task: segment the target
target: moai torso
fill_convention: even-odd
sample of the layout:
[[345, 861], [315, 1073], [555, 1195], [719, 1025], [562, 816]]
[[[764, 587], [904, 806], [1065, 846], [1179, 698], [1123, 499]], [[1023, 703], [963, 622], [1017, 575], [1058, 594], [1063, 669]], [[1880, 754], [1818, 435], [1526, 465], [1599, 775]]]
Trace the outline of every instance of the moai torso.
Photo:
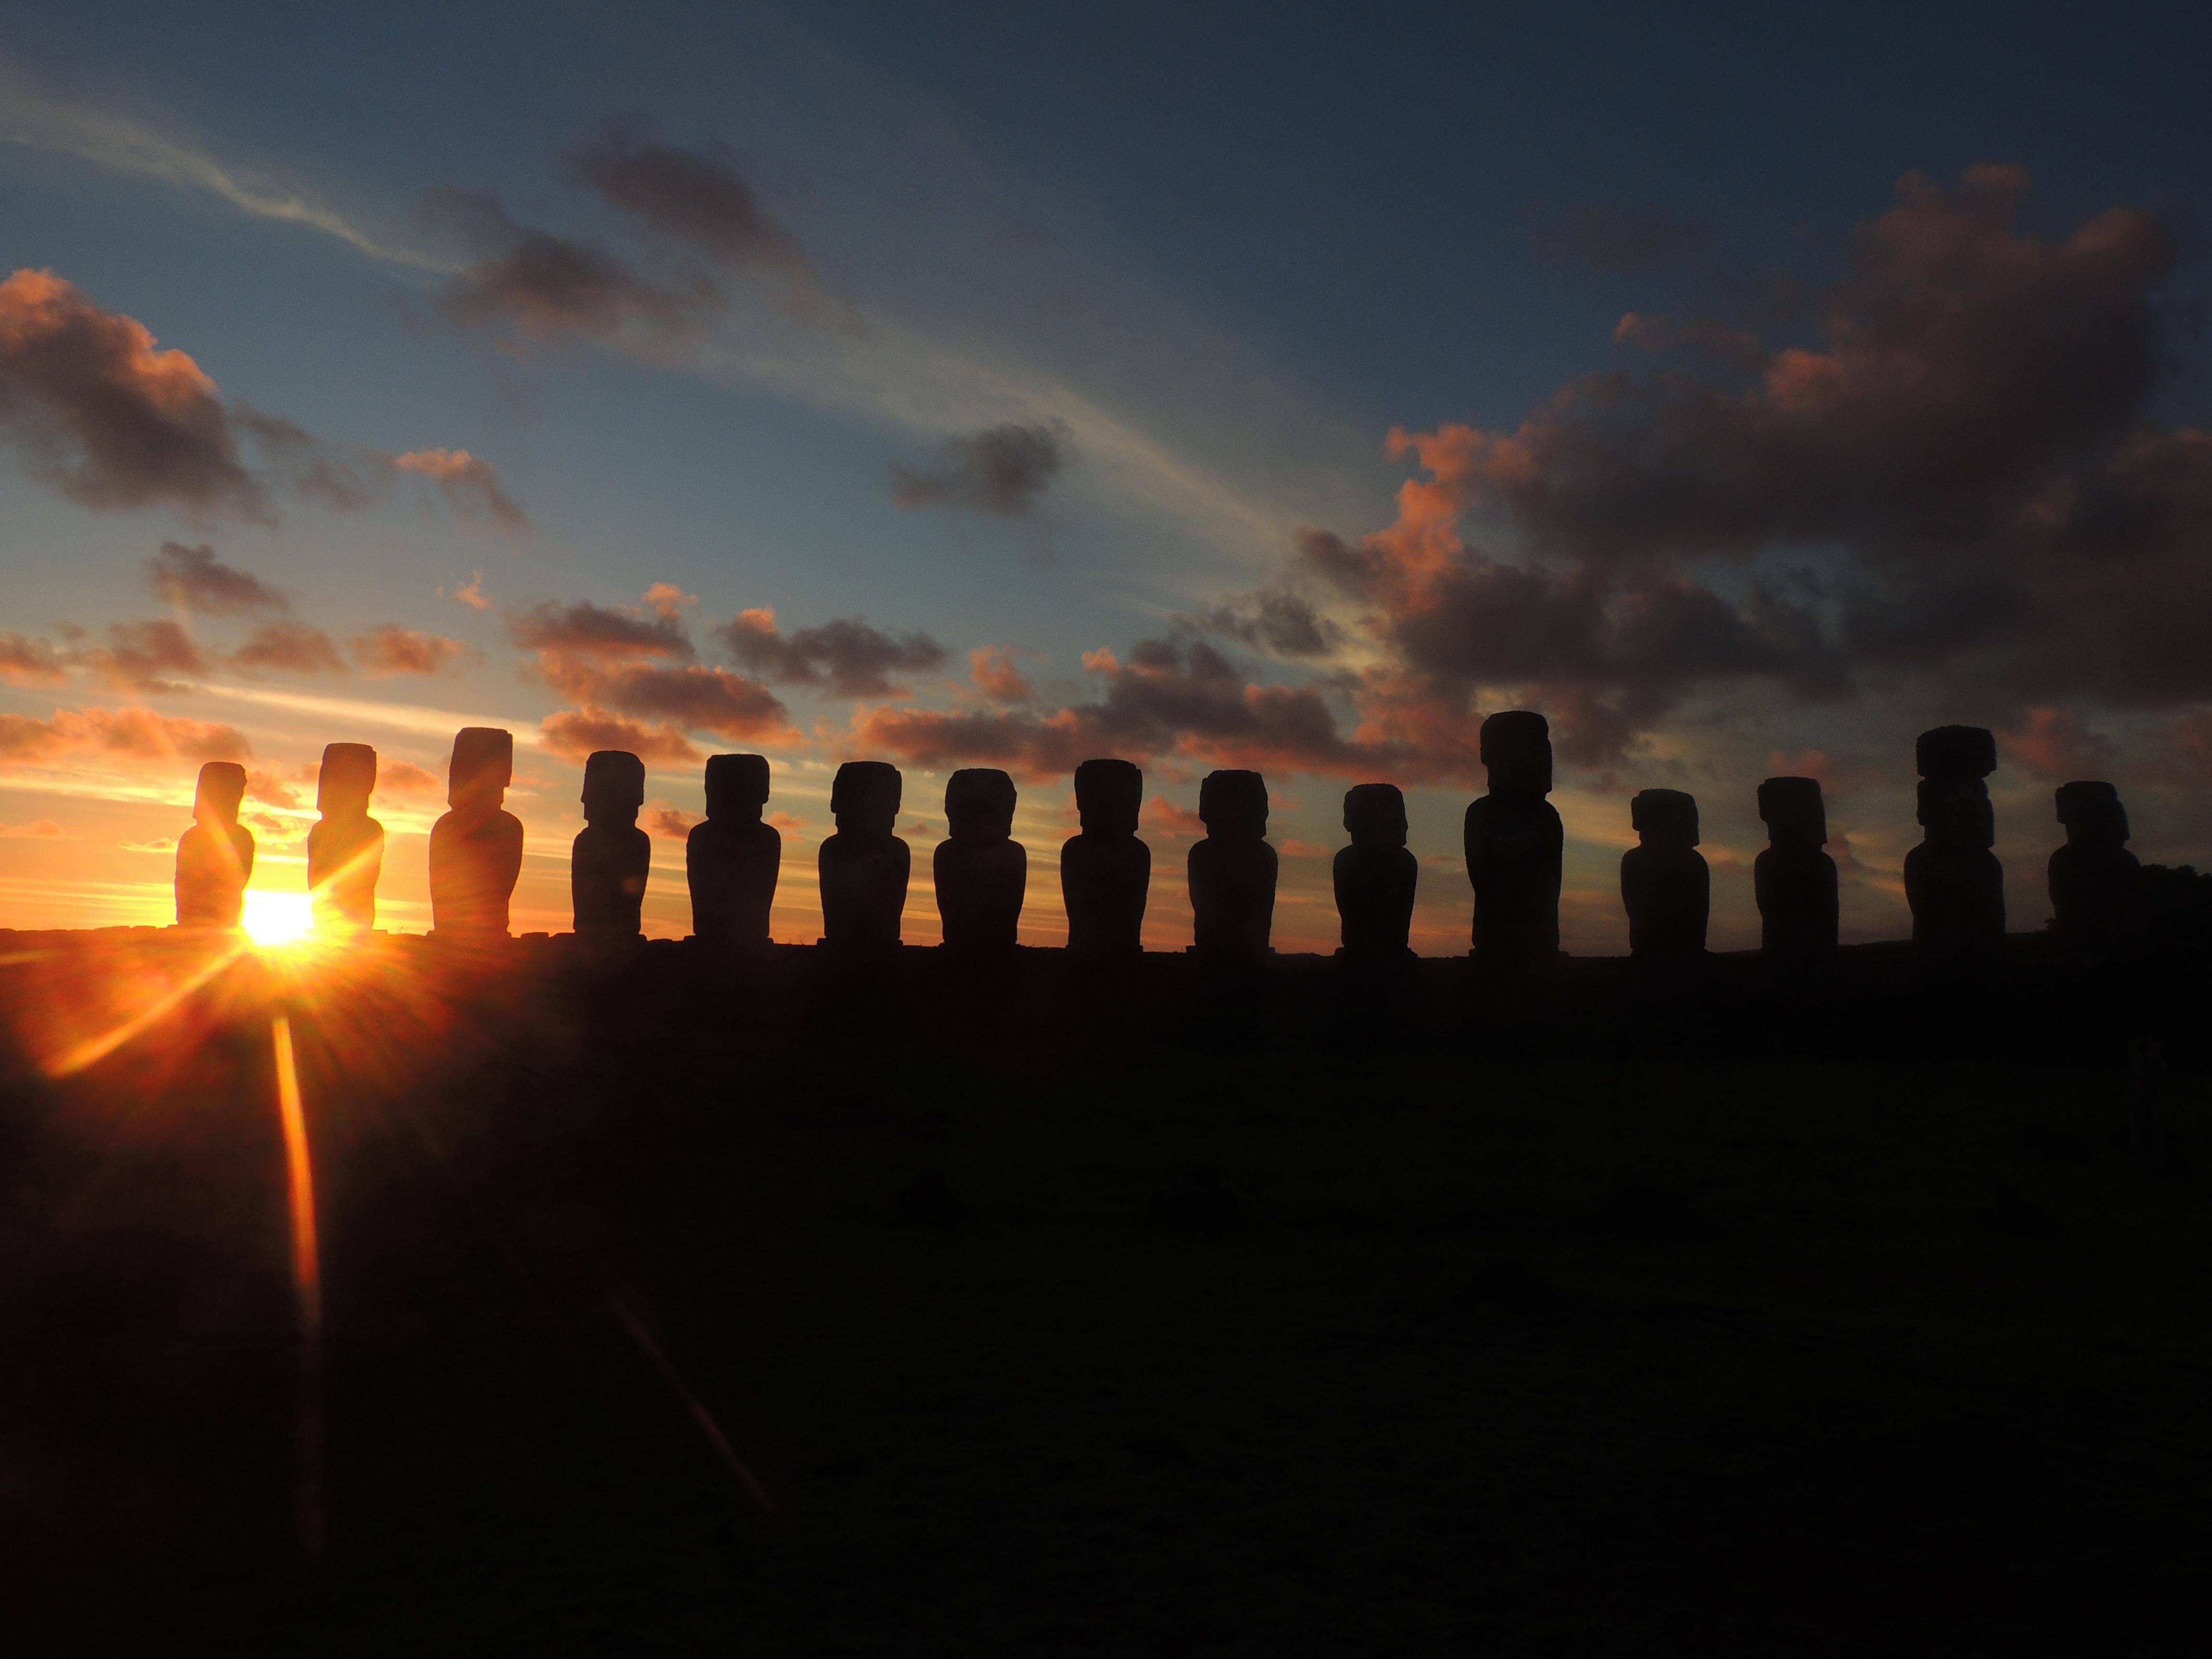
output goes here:
[[2085, 781], [2061, 786], [2056, 793], [2058, 820], [2066, 827], [2068, 841], [2052, 853], [2047, 866], [2048, 889], [2059, 940], [2069, 961], [2078, 964], [2122, 965], [2136, 953], [2140, 921], [2141, 864], [2126, 846], [2130, 830], [2124, 809], [2111, 784]]
[[1696, 846], [1699, 836], [1695, 799], [1680, 791], [1652, 789], [1641, 792], [1632, 802], [1632, 820], [1643, 842], [1623, 854], [1620, 867], [1620, 890], [1629, 921], [1630, 951], [1633, 957], [1676, 959], [1699, 957], [1705, 948], [1710, 905], [1710, 871]]
[[1216, 771], [1201, 781], [1200, 812], [1209, 833], [1190, 848], [1188, 863], [1188, 891], [1194, 918], [1194, 942], [1200, 953], [1231, 957], [1262, 957], [1269, 948], [1278, 874], [1278, 856], [1264, 839], [1268, 805], [1263, 778], [1254, 771]]
[[949, 836], [935, 848], [932, 872], [945, 945], [957, 950], [1008, 951], [1015, 947], [1026, 884], [1026, 850], [1010, 836], [1018, 797], [1010, 776], [996, 769], [968, 769], [955, 772], [948, 781], [945, 799]]
[[1558, 915], [1563, 872], [1564, 827], [1555, 809], [1544, 798], [1492, 793], [1471, 802], [1465, 817], [1464, 848], [1468, 876], [1475, 895], [1473, 940], [1478, 956], [1502, 965], [1547, 960], [1558, 955], [1559, 936]]
[[429, 842], [429, 882], [434, 933], [455, 937], [505, 937], [509, 927], [511, 897], [520, 875], [525, 837], [520, 821], [502, 809], [504, 793], [512, 779], [512, 734], [498, 728], [465, 728], [457, 734], [449, 763], [448, 811], [434, 823]]
[[1394, 785], [1357, 785], [1344, 797], [1343, 823], [1353, 841], [1336, 854], [1332, 866], [1334, 897], [1340, 915], [1341, 947], [1348, 956], [1397, 957], [1408, 951], [1411, 918], [1418, 885], [1419, 861], [1405, 845], [1407, 830], [1402, 793]]
[[367, 811], [378, 771], [375, 750], [362, 744], [331, 744], [325, 748], [318, 782], [318, 805], [322, 816], [310, 831], [307, 842], [308, 881], [318, 926], [344, 930], [368, 930], [375, 921], [375, 891], [380, 872], [385, 830]]
[[1823, 850], [1827, 836], [1822, 788], [1818, 780], [1802, 776], [1765, 779], [1758, 791], [1759, 810], [1769, 830], [1771, 845], [1754, 859], [1754, 892], [1762, 922], [1761, 954], [1778, 964], [1813, 964], [1832, 958], [1837, 947], [1839, 927], [1838, 878], [1834, 860]]
[[236, 822], [246, 781], [244, 768], [235, 763], [213, 762], [203, 765], [196, 788], [193, 825], [179, 839], [174, 881], [177, 922], [181, 927], [238, 927], [242, 913], [243, 894], [252, 871], [256, 848], [252, 834]]
[[1088, 955], [1140, 953], [1142, 923], [1148, 899], [1151, 851], [1136, 834], [1142, 804], [1143, 775], [1133, 763], [1111, 758], [1082, 762], [1073, 777], [1082, 831], [1065, 842], [1060, 854], [1060, 878], [1068, 927], [1067, 949]]
[[826, 942], [836, 947], [872, 950], [897, 945], [910, 874], [910, 848], [894, 833], [902, 784], [896, 769], [884, 763], [854, 762], [842, 765], [833, 782], [831, 805], [839, 829], [820, 845], [817, 866]]
[[760, 816], [769, 795], [769, 766], [760, 755], [718, 755], [709, 757], [704, 772], [708, 817], [690, 829], [686, 842], [686, 873], [692, 906], [694, 933], [702, 939], [762, 945], [769, 938], [770, 914], [780, 873], [781, 835]]
[[587, 758], [582, 798], [587, 825], [572, 842], [572, 899], [574, 930], [579, 936], [629, 939], [641, 934], [641, 905], [649, 877], [651, 837], [635, 823], [643, 803], [645, 775], [642, 760], [629, 751], [596, 751]]
[[1952, 726], [1923, 733], [1917, 743], [1918, 817], [1925, 830], [1924, 841], [1908, 853], [1904, 866], [1905, 887], [1913, 918], [1912, 940], [1922, 957], [1931, 961], [1977, 961], [1992, 959], [2002, 951], [2006, 920], [2002, 865], [1994, 854], [1994, 821], [1985, 780], [1996, 763], [1994, 736], [1985, 729]]

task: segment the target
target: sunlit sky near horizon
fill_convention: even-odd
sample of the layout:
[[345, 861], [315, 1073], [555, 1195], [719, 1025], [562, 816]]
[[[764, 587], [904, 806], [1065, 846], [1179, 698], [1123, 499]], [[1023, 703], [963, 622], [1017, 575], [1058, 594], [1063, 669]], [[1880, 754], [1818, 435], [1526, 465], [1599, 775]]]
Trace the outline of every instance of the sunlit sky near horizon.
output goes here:
[[583, 754], [606, 746], [645, 755], [654, 850], [647, 931], [688, 932], [682, 843], [708, 752], [767, 752], [786, 849], [776, 936], [817, 936], [813, 863], [839, 759], [900, 763], [916, 872], [905, 936], [937, 936], [927, 870], [951, 768], [1005, 765], [1021, 784], [1031, 943], [1054, 942], [1073, 761], [1120, 753], [1146, 767], [1156, 948], [1188, 941], [1181, 874], [1203, 773], [1246, 764], [1267, 774], [1283, 867], [1278, 946], [1334, 946], [1328, 866], [1349, 782], [1406, 784], [1423, 872], [1416, 946], [1464, 950], [1471, 902], [1458, 851], [1480, 714], [1521, 705], [1553, 717], [1569, 848], [1564, 935], [1578, 952], [1624, 948], [1616, 871], [1636, 788], [1686, 787], [1701, 801], [1718, 947], [1753, 943], [1757, 781], [1785, 770], [1823, 778], [1850, 939], [1902, 934], [1915, 732], [1955, 720], [2000, 732], [1995, 796], [2014, 928], [2039, 926], [2056, 782], [2117, 781], [2147, 862], [2212, 857], [2212, 420], [2204, 375], [2212, 23], [2194, 8], [897, 6], [825, 0], [806, 6], [0, 7], [0, 927], [161, 923], [201, 760], [244, 759], [261, 890], [298, 891], [322, 744], [371, 742], [383, 758], [384, 925], [428, 927], [425, 846], [458, 726], [511, 728], [527, 846], [516, 929], [562, 929]]

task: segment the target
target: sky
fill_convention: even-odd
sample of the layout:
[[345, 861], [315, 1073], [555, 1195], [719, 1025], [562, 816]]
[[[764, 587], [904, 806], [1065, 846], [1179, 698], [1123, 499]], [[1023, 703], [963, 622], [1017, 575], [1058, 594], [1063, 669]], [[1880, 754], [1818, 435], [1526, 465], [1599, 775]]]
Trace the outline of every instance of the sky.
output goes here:
[[1753, 945], [1758, 781], [1811, 774], [1825, 785], [1849, 939], [1900, 937], [1917, 731], [1960, 721], [1998, 732], [1997, 821], [2013, 927], [2041, 925], [2056, 783], [2093, 776], [2119, 784], [2146, 862], [2212, 858], [2212, 416], [2204, 375], [2212, 23], [2199, 7], [902, 6], [821, 0], [805, 6], [0, 7], [0, 927], [163, 924], [199, 763], [244, 761], [259, 890], [300, 891], [322, 745], [377, 746], [385, 927], [427, 928], [426, 843], [459, 726], [512, 729], [526, 850], [516, 929], [562, 930], [584, 755], [629, 748], [648, 763], [648, 933], [689, 932], [682, 858], [708, 753], [765, 752], [785, 850], [775, 936], [818, 936], [814, 864], [840, 760], [897, 763], [915, 869], [904, 936], [938, 936], [927, 868], [951, 769], [1008, 769], [1031, 872], [1024, 939], [1062, 937], [1056, 868], [1079, 760], [1118, 754], [1146, 768], [1154, 949], [1189, 942], [1182, 872], [1206, 771], [1263, 770], [1282, 866], [1277, 947], [1334, 947], [1328, 866], [1352, 782], [1400, 782], [1422, 865], [1415, 947], [1462, 951], [1473, 906], [1459, 850], [1484, 714], [1533, 707], [1552, 720], [1568, 846], [1562, 936], [1577, 953], [1625, 949], [1617, 872], [1638, 788], [1698, 796], [1719, 949]]

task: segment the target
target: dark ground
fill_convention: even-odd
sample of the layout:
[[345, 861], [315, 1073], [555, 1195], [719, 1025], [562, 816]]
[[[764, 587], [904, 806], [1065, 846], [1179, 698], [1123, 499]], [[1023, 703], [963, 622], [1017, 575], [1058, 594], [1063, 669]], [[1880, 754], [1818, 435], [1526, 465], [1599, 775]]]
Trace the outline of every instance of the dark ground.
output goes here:
[[[2110, 982], [2076, 990], [2024, 939], [2004, 982], [1977, 999], [1876, 947], [1793, 999], [1730, 958], [1698, 981], [1636, 988], [1618, 963], [1577, 963], [1534, 995], [1477, 987], [1466, 963], [1423, 963], [1397, 1012], [1348, 1009], [1330, 963], [1285, 957], [1253, 995], [1203, 984], [1188, 959], [1152, 957], [1122, 1000], [1080, 1021], [1060, 953], [1030, 951], [1002, 985], [976, 985], [924, 950], [869, 982], [794, 947], [748, 974], [669, 945], [596, 966], [557, 940], [465, 963], [406, 940], [296, 974], [245, 960], [109, 1059], [56, 1083], [33, 1064], [146, 1002], [185, 965], [173, 937], [0, 935], [0, 985], [15, 1033], [0, 1133], [0, 1542], [9, 1651], [1211, 1654], [2211, 1652], [2212, 1347], [2206, 1067], [2196, 991], [2146, 1010]], [[269, 1028], [289, 1010], [314, 1149], [324, 1270], [319, 1568], [302, 1553], [303, 1388]]]

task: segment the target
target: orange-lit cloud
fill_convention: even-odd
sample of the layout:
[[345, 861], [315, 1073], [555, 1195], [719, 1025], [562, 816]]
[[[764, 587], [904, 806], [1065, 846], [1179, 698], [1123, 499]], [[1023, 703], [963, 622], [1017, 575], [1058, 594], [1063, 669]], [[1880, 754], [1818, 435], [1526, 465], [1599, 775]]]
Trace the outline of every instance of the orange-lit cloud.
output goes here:
[[156, 554], [143, 563], [151, 588], [158, 598], [181, 609], [208, 614], [236, 614], [256, 611], [287, 611], [291, 602], [282, 591], [251, 574], [224, 563], [207, 544], [187, 546], [173, 541], [162, 541]]
[[251, 757], [251, 745], [241, 733], [230, 726], [160, 715], [143, 708], [106, 708], [58, 709], [50, 720], [0, 713], [0, 764], [42, 763], [71, 754], [95, 755], [110, 759], [200, 763], [210, 760], [245, 760]]
[[528, 523], [526, 513], [505, 491], [492, 464], [464, 450], [434, 448], [411, 451], [392, 456], [391, 464], [396, 470], [425, 477], [434, 483], [459, 516], [487, 519], [507, 528], [519, 528]]
[[581, 763], [592, 752], [603, 750], [629, 750], [647, 762], [693, 763], [702, 759], [701, 752], [690, 744], [678, 727], [665, 723], [655, 727], [599, 708], [588, 708], [556, 713], [540, 723], [541, 741], [546, 749], [569, 760]]
[[986, 697], [998, 702], [1018, 703], [1027, 701], [1032, 696], [1032, 687], [1016, 665], [1016, 655], [1037, 654], [1016, 647], [995, 646], [974, 648], [969, 654], [971, 684]]
[[402, 675], [432, 676], [447, 672], [467, 651], [460, 642], [444, 636], [409, 629], [394, 623], [385, 623], [355, 637], [350, 647], [356, 663], [371, 678], [387, 678]]
[[[457, 585], [451, 596], [455, 600], [479, 611], [489, 609], [492, 603], [483, 592], [483, 572], [480, 567], [474, 571], [467, 582]], [[441, 588], [441, 597], [446, 596]]]
[[380, 761], [376, 788], [378, 796], [411, 800], [442, 800], [447, 790], [446, 780], [433, 771], [404, 759], [386, 757]]
[[2037, 705], [2027, 708], [2018, 726], [1998, 732], [1998, 739], [2006, 759], [2040, 781], [2055, 781], [2111, 777], [2116, 759], [2110, 742], [2089, 731], [2072, 709]]
[[49, 641], [32, 639], [17, 633], [0, 635], [0, 681], [21, 686], [50, 685], [60, 683], [67, 677], [63, 661]]
[[324, 630], [300, 622], [287, 620], [266, 623], [258, 628], [228, 659], [234, 665], [250, 675], [260, 670], [305, 674], [343, 672], [343, 665], [334, 643]]
[[690, 830], [701, 820], [676, 809], [662, 807], [648, 809], [641, 817], [641, 822], [649, 833], [666, 839], [681, 842], [688, 840]]
[[1144, 815], [1146, 825], [1156, 835], [1169, 838], [1203, 836], [1206, 827], [1196, 811], [1180, 806], [1161, 796], [1154, 795], [1147, 805]]
[[58, 839], [64, 837], [64, 832], [60, 823], [52, 819], [41, 819], [22, 825], [0, 824], [0, 839]]
[[76, 653], [76, 659], [116, 690], [162, 695], [184, 689], [173, 675], [204, 676], [211, 665], [184, 629], [174, 621], [161, 619], [109, 625], [108, 645]]

